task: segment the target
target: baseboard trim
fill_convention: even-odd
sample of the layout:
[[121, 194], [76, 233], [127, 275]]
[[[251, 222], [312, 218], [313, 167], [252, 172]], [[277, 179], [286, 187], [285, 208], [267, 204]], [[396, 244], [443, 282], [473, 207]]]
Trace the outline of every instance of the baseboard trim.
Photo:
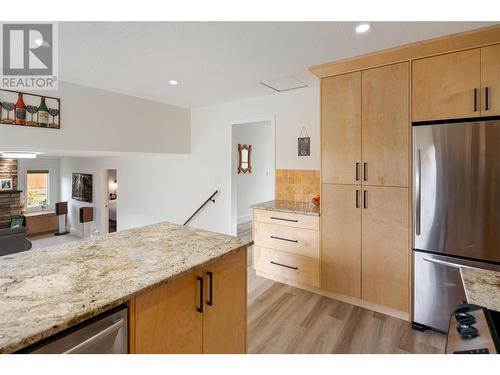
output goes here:
[[277, 278], [272, 275], [269, 275], [259, 271], [254, 268], [257, 276], [263, 277], [278, 282], [311, 292], [317, 294], [343, 302], [347, 303], [390, 316], [410, 322], [409, 313], [372, 303], [356, 298], [334, 293], [321, 289], [301, 284], [294, 283], [287, 281], [286, 282]]
[[251, 222], [253, 217], [254, 216], [250, 213], [251, 214], [244, 215], [237, 217], [237, 224], [239, 225], [244, 223]]

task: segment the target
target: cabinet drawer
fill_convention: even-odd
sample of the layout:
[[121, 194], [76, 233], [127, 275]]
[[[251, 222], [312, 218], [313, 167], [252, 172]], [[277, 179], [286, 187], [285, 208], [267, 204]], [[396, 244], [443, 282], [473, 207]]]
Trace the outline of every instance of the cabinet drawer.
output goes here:
[[265, 276], [275, 280], [296, 285], [303, 284], [315, 287], [319, 287], [319, 259], [312, 258], [265, 248], [264, 247], [254, 246], [254, 267], [257, 271]]
[[295, 228], [283, 225], [270, 224], [268, 223], [254, 222], [254, 241], [256, 246], [285, 251], [291, 253], [317, 258], [319, 258], [319, 231], [300, 228]]
[[274, 211], [266, 210], [254, 209], [254, 213], [253, 220], [258, 222], [276, 224], [284, 225], [297, 228], [301, 228], [315, 230], [319, 230], [319, 216], [305, 215], [296, 214]]

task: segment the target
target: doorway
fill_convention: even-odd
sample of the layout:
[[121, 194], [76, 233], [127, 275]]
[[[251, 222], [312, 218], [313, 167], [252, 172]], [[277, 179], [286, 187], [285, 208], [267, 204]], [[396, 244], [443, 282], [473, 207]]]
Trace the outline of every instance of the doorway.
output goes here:
[[[275, 131], [274, 120], [265, 120], [232, 124], [232, 140], [231, 144], [232, 150], [232, 179], [231, 183], [232, 191], [231, 197], [232, 203], [231, 211], [232, 229], [233, 234], [251, 236], [252, 219], [253, 218], [251, 205], [275, 199]], [[246, 170], [240, 166], [241, 149], [245, 146], [250, 146], [250, 153], [251, 167]]]
[[117, 231], [117, 210], [118, 196], [118, 192], [117, 169], [108, 169], [107, 173], [108, 199], [108, 205], [107, 203], [108, 211], [108, 233], [113, 233]]

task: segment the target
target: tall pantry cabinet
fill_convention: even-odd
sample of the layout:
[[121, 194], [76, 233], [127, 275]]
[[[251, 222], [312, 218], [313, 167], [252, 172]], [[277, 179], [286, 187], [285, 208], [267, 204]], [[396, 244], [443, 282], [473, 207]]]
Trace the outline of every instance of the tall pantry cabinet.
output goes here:
[[322, 194], [321, 227], [322, 246], [321, 259], [321, 288], [335, 294], [354, 298], [389, 309], [407, 313], [409, 309], [409, 201], [410, 69], [410, 62], [406, 62], [321, 79], [322, 143]]

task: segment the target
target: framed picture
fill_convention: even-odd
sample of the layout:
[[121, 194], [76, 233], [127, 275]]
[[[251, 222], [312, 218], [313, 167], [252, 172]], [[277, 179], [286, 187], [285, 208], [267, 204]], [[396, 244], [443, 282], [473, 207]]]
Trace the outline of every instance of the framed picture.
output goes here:
[[12, 178], [3, 178], [1, 179], [0, 180], [0, 191], [6, 191], [13, 190], [13, 182]]

